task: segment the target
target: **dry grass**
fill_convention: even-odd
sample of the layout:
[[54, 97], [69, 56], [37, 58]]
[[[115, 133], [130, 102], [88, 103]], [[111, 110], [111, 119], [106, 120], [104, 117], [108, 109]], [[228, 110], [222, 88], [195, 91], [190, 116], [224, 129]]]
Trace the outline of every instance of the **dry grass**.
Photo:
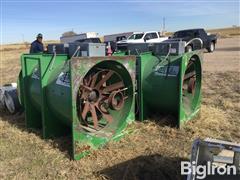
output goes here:
[[[2, 113], [0, 124], [0, 155], [0, 178], [19, 179], [31, 179], [35, 178], [40, 179], [66, 178], [71, 179], [83, 178], [84, 179], [122, 179], [123, 175], [127, 179], [138, 179], [156, 176], [156, 178], [174, 179], [181, 179], [179, 172], [179, 167], [180, 161], [189, 158], [192, 141], [196, 138], [202, 138], [209, 137], [235, 141], [239, 141], [240, 138], [238, 122], [239, 113], [234, 110], [229, 114], [224, 110], [225, 106], [216, 106], [215, 101], [209, 105], [203, 105], [201, 111], [201, 118], [189, 122], [181, 129], [177, 129], [155, 123], [151, 121], [142, 122], [137, 122], [128, 127], [128, 131], [133, 132], [118, 142], [111, 142], [104, 148], [94, 152], [89, 156], [79, 161], [70, 161], [68, 153], [70, 146], [70, 137], [56, 139], [46, 141], [41, 139], [39, 131], [33, 132], [24, 128], [24, 116], [12, 116]], [[204, 98], [204, 104], [210, 98]]]
[[225, 28], [217, 29], [211, 29], [206, 31], [210, 33], [213, 34], [218, 34], [220, 37], [225, 38], [229, 37], [240, 36], [240, 27], [233, 27], [229, 28]]
[[[28, 49], [30, 48], [30, 44], [32, 43], [26, 42], [23, 43], [9, 44], [0, 45], [0, 51], [6, 51], [19, 50], [23, 50]], [[49, 41], [44, 41], [44, 45], [46, 46], [47, 44], [54, 43], [60, 43], [60, 41], [56, 40], [47, 40]]]
[[[5, 84], [11, 82], [15, 82], [18, 76], [18, 72], [20, 71], [20, 61], [19, 57], [20, 57], [22, 53], [27, 53], [29, 52], [30, 44], [28, 43], [24, 43], [26, 44], [11, 44], [1, 45], [0, 52], [0, 73], [1, 71], [0, 78], [0, 85]], [[44, 46], [46, 47], [48, 43], [59, 43], [59, 41], [53, 40], [49, 41], [44, 42]]]
[[[127, 130], [130, 133], [118, 142], [111, 142], [105, 147], [94, 152], [89, 156], [84, 158], [79, 161], [73, 161], [69, 159], [69, 152], [71, 148], [71, 138], [67, 137], [50, 140], [43, 140], [40, 136], [40, 131], [26, 129], [24, 122], [24, 115], [18, 115], [12, 116], [0, 111], [0, 179], [162, 179], [175, 180], [184, 178], [180, 176], [180, 160], [189, 159], [192, 141], [196, 138], [203, 138], [207, 137], [216, 138], [232, 141], [239, 142], [240, 136], [239, 115], [240, 117], [240, 87], [239, 72], [204, 72], [203, 83], [203, 101], [201, 111], [201, 116], [197, 119], [187, 122], [182, 129], [173, 128], [153, 121], [136, 122], [129, 126]], [[19, 67], [19, 61], [17, 57], [21, 52], [20, 50], [4, 52], [3, 66], [0, 71], [4, 75], [2, 83], [6, 83], [10, 81], [15, 81]], [[14, 74], [8, 72], [14, 70]], [[169, 119], [170, 117], [164, 117]]]

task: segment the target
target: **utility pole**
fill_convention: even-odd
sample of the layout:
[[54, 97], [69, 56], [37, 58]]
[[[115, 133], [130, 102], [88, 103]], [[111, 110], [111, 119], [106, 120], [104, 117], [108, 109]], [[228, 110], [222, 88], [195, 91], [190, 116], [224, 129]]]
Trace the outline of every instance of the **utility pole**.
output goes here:
[[163, 17], [162, 22], [161, 36], [164, 36], [166, 31], [165, 30], [165, 17]]
[[164, 36], [166, 31], [165, 30], [165, 17], [163, 17], [162, 28], [162, 36]]

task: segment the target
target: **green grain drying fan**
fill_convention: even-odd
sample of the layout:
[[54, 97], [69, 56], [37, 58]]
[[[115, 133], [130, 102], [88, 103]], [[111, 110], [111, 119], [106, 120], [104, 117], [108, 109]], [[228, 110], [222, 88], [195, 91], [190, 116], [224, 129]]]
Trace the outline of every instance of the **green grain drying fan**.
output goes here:
[[[83, 56], [87, 55], [89, 57], [74, 57], [79, 48], [69, 46], [67, 53], [62, 45], [51, 46], [47, 49], [53, 49], [47, 54], [23, 54], [21, 58], [21, 64], [22, 68], [18, 82], [18, 92], [21, 103], [24, 107], [25, 111], [26, 124], [28, 128], [42, 128], [43, 137], [46, 138], [57, 136], [62, 136], [70, 132], [72, 134], [73, 158], [78, 159], [89, 153], [91, 149], [95, 149], [103, 145], [108, 141], [114, 139], [118, 139], [124, 134], [123, 131], [127, 124], [135, 120], [135, 115], [141, 120], [148, 119], [153, 113], [170, 114], [176, 116], [176, 123], [179, 127], [183, 122], [192, 118], [199, 112], [201, 95], [201, 65], [202, 51], [196, 51], [185, 53], [183, 42], [177, 43], [166, 43], [156, 44], [150, 48], [147, 44], [132, 45], [125, 50], [120, 51], [109, 57], [104, 56], [105, 52], [101, 56], [97, 53], [102, 47], [98, 44], [87, 45], [84, 50], [85, 45], [81, 45], [82, 51], [80, 51], [79, 56]], [[145, 46], [145, 51], [140, 50]]]
[[62, 136], [70, 132], [72, 133], [73, 154], [73, 159], [79, 159], [89, 153], [91, 149], [95, 149], [103, 145], [108, 141], [112, 139], [117, 139], [122, 136], [122, 131], [130, 121], [134, 121], [134, 104], [135, 60], [135, 56], [115, 57], [76, 57], [69, 60], [68, 55], [55, 54], [23, 54], [21, 57], [22, 70], [19, 76], [19, 91], [21, 104], [24, 105], [26, 122], [27, 128], [42, 128], [43, 138]]
[[153, 114], [161, 114], [170, 115], [175, 117], [175, 122], [173, 124], [180, 127], [182, 123], [195, 117], [198, 113], [200, 109], [201, 93], [201, 88], [202, 70], [201, 65], [203, 50], [196, 50], [191, 52], [185, 53], [186, 49], [186, 42], [182, 41], [176, 42], [171, 41], [157, 44], [129, 44], [128, 47], [115, 54], [117, 56], [123, 56], [133, 54], [137, 56], [136, 76], [137, 80], [137, 104], [139, 105], [138, 110], [138, 119], [143, 120], [151, 118]]

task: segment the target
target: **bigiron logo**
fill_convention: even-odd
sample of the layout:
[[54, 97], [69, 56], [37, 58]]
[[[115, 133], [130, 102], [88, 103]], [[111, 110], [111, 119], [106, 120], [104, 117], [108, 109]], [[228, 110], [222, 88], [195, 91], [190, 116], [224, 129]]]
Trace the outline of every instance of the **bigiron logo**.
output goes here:
[[226, 166], [227, 165], [218, 166], [214, 165], [209, 161], [204, 165], [196, 165], [196, 163], [195, 161], [191, 162], [186, 161], [182, 161], [181, 164], [181, 175], [187, 175], [191, 174], [193, 178], [194, 177], [198, 179], [204, 179], [209, 175], [237, 175], [237, 170], [236, 166], [232, 165]]

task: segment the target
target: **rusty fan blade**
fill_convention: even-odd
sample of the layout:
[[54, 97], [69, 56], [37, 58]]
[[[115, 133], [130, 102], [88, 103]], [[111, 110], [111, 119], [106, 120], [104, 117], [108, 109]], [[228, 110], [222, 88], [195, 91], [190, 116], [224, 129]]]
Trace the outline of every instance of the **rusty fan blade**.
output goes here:
[[194, 64], [194, 60], [190, 60], [187, 66], [187, 69]]
[[102, 113], [103, 118], [105, 118], [109, 123], [113, 121], [113, 119], [111, 115], [110, 114]]
[[[105, 117], [105, 121], [106, 119], [109, 123], [113, 121], [113, 118], [112, 117], [108, 112], [106, 108], [103, 107], [99, 108], [98, 106], [97, 108], [101, 113], [103, 117], [104, 119]], [[103, 110], [100, 108], [104, 108]]]
[[106, 88], [105, 87], [103, 91], [106, 92], [110, 92], [116, 90], [117, 90], [124, 87], [124, 83], [121, 81], [110, 85], [109, 84]]
[[90, 87], [93, 88], [94, 87], [99, 73], [96, 73], [96, 74], [92, 76], [91, 81]]
[[196, 75], [196, 73], [197, 72], [193, 71], [191, 72], [190, 72], [184, 75], [184, 81]]
[[92, 115], [92, 117], [94, 128], [95, 129], [97, 130], [98, 128], [98, 120], [96, 110], [94, 105], [92, 104], [90, 104], [90, 111]]
[[82, 117], [84, 121], [86, 118], [86, 116], [90, 109], [90, 103], [88, 102], [86, 102], [83, 109], [82, 113]]
[[[80, 110], [79, 114], [85, 122], [85, 123], [82, 125], [87, 127], [92, 128], [95, 130], [99, 130], [105, 126], [98, 122], [100, 117], [106, 120], [106, 124], [113, 122], [113, 117], [109, 112], [109, 110], [110, 106], [108, 101], [109, 97], [109, 93], [110, 95], [113, 91], [122, 92], [120, 91], [124, 91], [128, 88], [124, 88], [124, 83], [120, 75], [116, 72], [112, 70], [100, 69], [102, 70], [97, 70], [93, 73], [84, 78], [79, 90], [79, 97], [81, 101]], [[97, 95], [95, 100], [91, 100], [90, 96], [93, 94]], [[87, 121], [88, 116], [92, 118], [92, 122]], [[116, 80], [110, 83], [110, 79]], [[118, 102], [113, 103], [117, 105]], [[112, 78], [114, 75], [114, 79]], [[128, 97], [124, 97], [122, 98], [126, 98]], [[90, 122], [91, 126], [89, 124]]]
[[190, 93], [194, 94], [195, 88], [195, 86], [196, 78], [193, 77], [192, 79], [191, 77], [188, 83], [188, 89], [187, 89], [189, 93]]
[[112, 76], [114, 72], [113, 71], [109, 71], [97, 84], [95, 87], [97, 89], [99, 89], [108, 79]]
[[83, 79], [83, 83], [85, 86], [89, 86], [90, 82], [90, 80], [89, 76]]
[[92, 88], [87, 86], [83, 84], [81, 84], [81, 87], [85, 89], [86, 90], [92, 91]]

